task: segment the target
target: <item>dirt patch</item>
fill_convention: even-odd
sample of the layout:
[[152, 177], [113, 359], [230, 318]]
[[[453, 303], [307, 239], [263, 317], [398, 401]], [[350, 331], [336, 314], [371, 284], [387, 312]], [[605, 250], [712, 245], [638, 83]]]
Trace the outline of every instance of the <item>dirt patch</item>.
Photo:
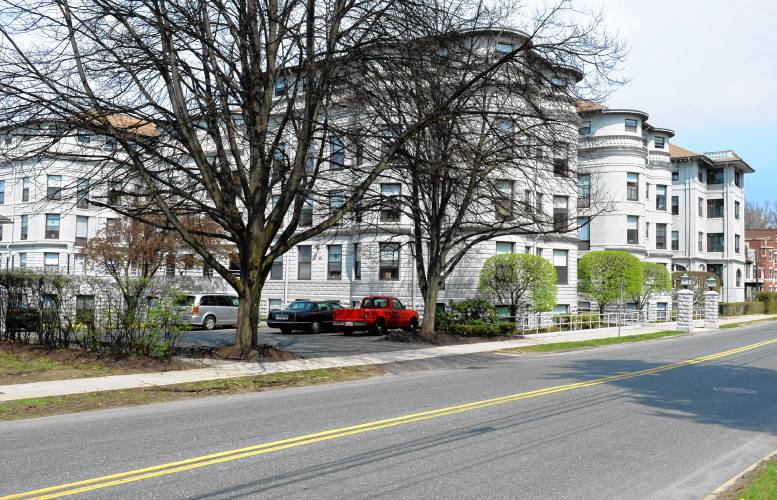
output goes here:
[[418, 343], [434, 345], [453, 345], [503, 341], [510, 340], [514, 340], [518, 337], [510, 336], [495, 336], [487, 337], [463, 336], [446, 334], [437, 332], [433, 337], [428, 337], [422, 336], [416, 332], [389, 332], [382, 340], [395, 342], [412, 343]]
[[267, 362], [286, 361], [304, 358], [290, 351], [282, 350], [268, 344], [263, 344], [250, 352], [247, 356], [242, 356], [238, 346], [206, 347], [200, 347], [183, 350], [182, 354], [195, 358], [249, 361], [257, 361]]
[[0, 342], [0, 385], [100, 376], [122, 374], [182, 370], [197, 368], [194, 364], [178, 359], [164, 359], [141, 357], [118, 357], [70, 348], [45, 349], [39, 346], [19, 343]]

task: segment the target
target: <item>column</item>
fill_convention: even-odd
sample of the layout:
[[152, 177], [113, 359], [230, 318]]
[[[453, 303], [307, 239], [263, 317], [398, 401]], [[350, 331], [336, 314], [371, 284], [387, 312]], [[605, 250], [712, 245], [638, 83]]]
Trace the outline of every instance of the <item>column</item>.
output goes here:
[[678, 305], [677, 318], [677, 331], [691, 332], [694, 330], [693, 321], [693, 291], [685, 289], [678, 291], [677, 298]]
[[705, 315], [704, 322], [704, 328], [715, 329], [719, 328], [719, 294], [715, 291], [708, 291], [704, 293], [704, 311]]

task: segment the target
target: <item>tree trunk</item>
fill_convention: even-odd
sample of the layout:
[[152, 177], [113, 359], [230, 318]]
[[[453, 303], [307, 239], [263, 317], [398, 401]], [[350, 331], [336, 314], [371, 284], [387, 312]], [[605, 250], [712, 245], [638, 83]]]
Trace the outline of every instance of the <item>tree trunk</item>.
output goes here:
[[429, 276], [427, 289], [424, 293], [424, 316], [420, 334], [424, 337], [431, 338], [435, 335], [435, 328], [436, 308], [439, 292], [439, 275], [437, 276]]
[[518, 305], [514, 303], [509, 306], [510, 320], [511, 322], [515, 323], [517, 319], [518, 311]]
[[238, 314], [236, 328], [236, 343], [240, 349], [241, 355], [246, 356], [257, 344], [261, 295], [263, 283], [252, 283], [252, 287], [246, 287], [245, 294], [239, 294], [239, 299]]

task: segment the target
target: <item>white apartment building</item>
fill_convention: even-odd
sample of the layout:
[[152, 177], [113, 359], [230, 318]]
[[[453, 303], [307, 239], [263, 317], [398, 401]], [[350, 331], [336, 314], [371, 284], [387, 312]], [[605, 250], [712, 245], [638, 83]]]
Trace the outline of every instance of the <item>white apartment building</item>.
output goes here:
[[[664, 264], [671, 271], [672, 252], [669, 243], [672, 220], [669, 205], [672, 184], [669, 154], [669, 140], [675, 135], [672, 130], [655, 127], [648, 123], [648, 113], [631, 109], [612, 109], [589, 103], [579, 103], [580, 120], [578, 156], [580, 190], [578, 201], [581, 251], [618, 250], [630, 252], [642, 260]], [[657, 309], [659, 313], [668, 311], [672, 297], [658, 297], [650, 306], [650, 310]]]
[[721, 281], [721, 301], [735, 302], [745, 300], [746, 253], [744, 216], [745, 196], [745, 174], [754, 173], [753, 169], [732, 150], [727, 150], [700, 154], [671, 144], [670, 153], [672, 165], [672, 197], [673, 263], [675, 270], [705, 271], [715, 273]]

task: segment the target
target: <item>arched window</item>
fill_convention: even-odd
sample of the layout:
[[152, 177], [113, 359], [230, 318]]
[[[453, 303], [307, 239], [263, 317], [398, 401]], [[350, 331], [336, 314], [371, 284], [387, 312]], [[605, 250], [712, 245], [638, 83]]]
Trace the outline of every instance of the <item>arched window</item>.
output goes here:
[[736, 287], [740, 287], [741, 285], [742, 273], [740, 269], [739, 268], [736, 272]]
[[704, 264], [699, 264], [699, 270], [703, 272], [706, 271], [706, 268]]

